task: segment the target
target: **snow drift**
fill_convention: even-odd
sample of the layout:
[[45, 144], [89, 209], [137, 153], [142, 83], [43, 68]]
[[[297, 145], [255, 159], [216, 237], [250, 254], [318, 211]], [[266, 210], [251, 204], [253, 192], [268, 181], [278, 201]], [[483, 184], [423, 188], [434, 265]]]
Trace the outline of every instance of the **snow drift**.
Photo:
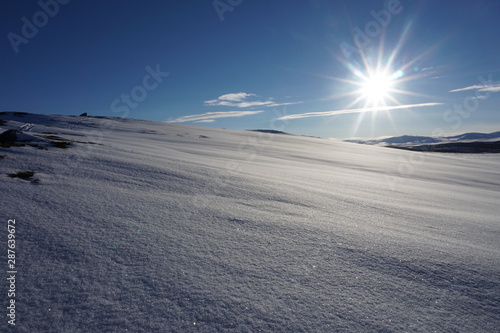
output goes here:
[[[215, 129], [126, 119], [1, 113], [2, 130], [29, 128], [24, 134], [40, 139], [43, 145], [11, 145], [0, 149], [1, 199], [2, 219], [16, 219], [17, 260], [16, 301], [16, 331], [23, 332], [496, 332], [500, 326], [500, 191], [499, 155], [428, 154], [305, 137], [258, 132]], [[7, 229], [2, 227], [1, 238], [6, 259]], [[4, 314], [3, 330], [10, 326]], [[8, 177], [26, 172], [29, 177]]]

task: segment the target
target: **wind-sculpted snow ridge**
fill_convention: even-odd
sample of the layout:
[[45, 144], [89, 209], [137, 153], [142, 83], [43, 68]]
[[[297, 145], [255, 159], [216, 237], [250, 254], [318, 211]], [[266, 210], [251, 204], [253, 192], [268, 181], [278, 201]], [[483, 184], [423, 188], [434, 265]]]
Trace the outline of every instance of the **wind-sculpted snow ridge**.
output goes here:
[[[31, 137], [54, 136], [70, 143], [64, 150], [47, 143], [42, 150], [30, 145], [12, 145], [0, 148], [1, 206], [4, 223], [16, 219], [15, 331], [25, 332], [497, 332], [500, 325], [500, 205], [500, 156], [492, 154], [474, 155], [427, 154], [299, 136], [207, 128], [128, 119], [0, 113], [1, 132], [13, 129]], [[1, 332], [11, 328], [5, 300]], [[7, 260], [7, 227], [0, 234]], [[35, 177], [37, 182], [27, 181], [20, 176]], [[7, 282], [2, 292], [7, 295]]]

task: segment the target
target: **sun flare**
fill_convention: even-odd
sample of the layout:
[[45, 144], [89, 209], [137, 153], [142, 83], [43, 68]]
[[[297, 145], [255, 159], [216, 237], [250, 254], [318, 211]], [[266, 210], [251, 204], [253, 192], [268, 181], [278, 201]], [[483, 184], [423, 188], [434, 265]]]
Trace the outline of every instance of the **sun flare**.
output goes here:
[[373, 106], [377, 106], [381, 104], [385, 104], [387, 98], [389, 97], [393, 87], [393, 82], [392, 77], [384, 73], [375, 73], [364, 79], [360, 89], [360, 93], [363, 98], [369, 104]]

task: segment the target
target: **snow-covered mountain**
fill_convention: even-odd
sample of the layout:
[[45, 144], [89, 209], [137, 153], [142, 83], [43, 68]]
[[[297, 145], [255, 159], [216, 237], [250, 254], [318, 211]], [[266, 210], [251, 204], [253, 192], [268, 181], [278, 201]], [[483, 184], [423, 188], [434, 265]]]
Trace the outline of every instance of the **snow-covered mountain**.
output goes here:
[[[499, 132], [489, 133], [466, 133], [454, 136], [440, 137], [414, 136], [407, 135], [401, 136], [367, 140], [361, 139], [348, 139], [343, 141], [354, 143], [394, 147], [402, 148], [403, 147], [410, 148], [415, 147], [415, 150], [425, 150], [420, 146], [432, 147], [427, 145], [435, 145], [455, 143], [487, 142], [496, 141], [500, 141], [500, 130]], [[456, 147], [453, 145], [449, 145], [446, 147]], [[476, 152], [472, 150], [467, 152]], [[460, 150], [456, 151], [460, 153]]]
[[498, 132], [488, 133], [467, 133], [459, 135], [447, 137], [450, 141], [462, 141], [481, 140], [485, 140], [500, 139], [500, 131], [496, 131]]
[[[0, 113], [0, 133], [14, 129], [0, 140], [1, 207], [4, 226], [0, 234], [4, 257], [4, 278], [15, 274], [15, 281], [5, 279], [2, 331], [33, 332], [496, 332], [500, 326], [500, 154], [470, 155], [429, 154], [292, 135], [207, 128], [128, 119]], [[7, 273], [8, 243], [15, 234], [15, 273]], [[12, 310], [6, 308], [15, 299], [15, 329], [8, 321]], [[7, 294], [14, 285], [15, 295]]]

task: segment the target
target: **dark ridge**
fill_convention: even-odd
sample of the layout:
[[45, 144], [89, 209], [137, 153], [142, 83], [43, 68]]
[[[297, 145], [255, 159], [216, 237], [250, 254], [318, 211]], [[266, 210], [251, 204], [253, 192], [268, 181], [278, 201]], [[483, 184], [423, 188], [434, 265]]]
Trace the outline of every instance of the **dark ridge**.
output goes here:
[[0, 134], [0, 144], [11, 144], [16, 142], [17, 140], [17, 134], [20, 134], [21, 132], [22, 131], [11, 129]]
[[292, 134], [281, 131], [276, 130], [264, 129], [257, 129], [253, 130], [250, 130], [250, 131], [266, 133], [275, 134], [281, 134], [288, 135], [292, 135]]
[[0, 116], [14, 115], [17, 116], [21, 117], [25, 115], [29, 115], [29, 113], [24, 112], [8, 111], [2, 111], [4, 112], [0, 112]]
[[388, 148], [402, 149], [414, 151], [431, 152], [454, 153], [500, 153], [500, 141], [495, 141], [493, 142], [463, 142], [447, 143], [432, 145], [419, 145], [415, 146], [399, 147], [393, 146]]
[[53, 147], [64, 149], [67, 149], [71, 147], [72, 143], [68, 141], [52, 141], [51, 143]]
[[31, 171], [18, 171], [20, 172], [8, 174], [9, 177], [14, 178], [20, 178], [25, 180], [30, 178], [34, 176], [35, 174], [35, 172]]

